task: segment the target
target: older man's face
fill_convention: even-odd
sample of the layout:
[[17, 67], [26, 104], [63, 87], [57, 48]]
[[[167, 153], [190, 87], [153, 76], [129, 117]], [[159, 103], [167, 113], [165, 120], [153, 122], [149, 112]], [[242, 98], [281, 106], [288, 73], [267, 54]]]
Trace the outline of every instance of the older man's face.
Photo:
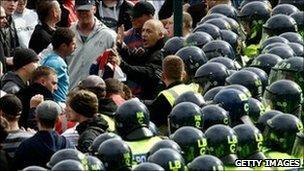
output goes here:
[[162, 36], [160, 32], [160, 28], [158, 28], [151, 22], [146, 22], [143, 27], [142, 29], [142, 33], [143, 45], [145, 48], [149, 48], [154, 46], [157, 42], [158, 40], [162, 38]]
[[2, 28], [6, 27], [7, 24], [6, 15], [4, 8], [0, 6], [0, 28]]
[[13, 14], [17, 8], [18, 2], [18, 0], [2, 0], [1, 2], [3, 3], [1, 4], [5, 10], [7, 16], [8, 14], [9, 16]]

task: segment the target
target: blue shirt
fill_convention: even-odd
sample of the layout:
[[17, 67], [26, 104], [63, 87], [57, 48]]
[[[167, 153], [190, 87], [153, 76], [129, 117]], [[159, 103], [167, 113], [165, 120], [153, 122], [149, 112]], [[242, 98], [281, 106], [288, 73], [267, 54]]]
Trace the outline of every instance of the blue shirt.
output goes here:
[[56, 71], [58, 80], [58, 87], [56, 91], [54, 93], [54, 100], [57, 102], [65, 102], [69, 87], [70, 84], [69, 81], [68, 67], [66, 63], [64, 60], [62, 60], [64, 59], [54, 52], [53, 52], [49, 54], [44, 58], [42, 59], [41, 64], [41, 65], [50, 67], [54, 69]]

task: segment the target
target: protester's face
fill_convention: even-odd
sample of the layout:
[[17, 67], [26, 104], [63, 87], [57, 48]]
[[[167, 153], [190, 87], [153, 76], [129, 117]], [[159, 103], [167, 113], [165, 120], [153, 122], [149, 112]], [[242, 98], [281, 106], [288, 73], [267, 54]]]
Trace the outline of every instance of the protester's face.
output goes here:
[[19, 0], [18, 3], [16, 11], [18, 13], [23, 13], [23, 12], [25, 8], [27, 3], [26, 0]]
[[0, 6], [0, 28], [2, 28], [6, 27], [7, 24], [6, 15], [4, 8]]
[[18, 2], [18, 0], [3, 0], [1, 5], [4, 7], [6, 14], [10, 16], [11, 15], [14, 13], [17, 8]]
[[65, 113], [68, 121], [77, 122], [78, 122], [79, 118], [78, 120], [78, 114], [68, 105], [70, 104], [67, 104], [65, 109]]
[[72, 53], [73, 53], [76, 48], [76, 40], [74, 37], [73, 40], [70, 44], [67, 45], [65, 50], [66, 54], [66, 56], [68, 56]]
[[46, 87], [47, 89], [53, 93], [54, 93], [55, 90], [57, 90], [57, 84], [58, 82], [57, 75], [52, 74], [48, 76], [42, 81], [42, 85]]
[[173, 20], [174, 19], [170, 18], [163, 21], [163, 23], [165, 28], [167, 32], [167, 36], [169, 37], [173, 37], [174, 35], [174, 29]]
[[77, 10], [76, 13], [79, 20], [79, 24], [81, 25], [82, 24], [92, 24], [94, 21], [94, 9], [90, 9], [92, 10]]
[[147, 23], [145, 23], [143, 27], [142, 32], [143, 45], [146, 49], [147, 48], [154, 46], [161, 37], [160, 28], [156, 28], [156, 27], [153, 23], [149, 22]]

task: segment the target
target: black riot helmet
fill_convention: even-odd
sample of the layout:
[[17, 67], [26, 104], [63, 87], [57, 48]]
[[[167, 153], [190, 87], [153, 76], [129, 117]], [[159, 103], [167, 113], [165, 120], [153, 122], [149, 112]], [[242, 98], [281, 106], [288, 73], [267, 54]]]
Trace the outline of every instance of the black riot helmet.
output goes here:
[[206, 56], [208, 59], [209, 60], [213, 58], [223, 56], [223, 57], [227, 57], [234, 60], [235, 59], [236, 59], [235, 53], [232, 47], [229, 43], [222, 40], [214, 40], [204, 45], [203, 50], [205, 52]]
[[296, 43], [288, 43], [289, 47], [292, 48], [293, 52], [294, 50], [295, 56], [304, 57], [304, 46], [302, 44]]
[[220, 38], [220, 29], [216, 26], [212, 24], [208, 23], [204, 23], [199, 25], [195, 28], [194, 28], [193, 32], [197, 32], [199, 31], [208, 33], [211, 37], [212, 35], [212, 38], [215, 40]]
[[240, 5], [239, 8], [241, 9], [242, 8], [249, 3], [256, 2], [260, 2], [264, 3], [269, 6], [270, 9], [271, 7], [271, 3], [267, 0], [243, 0]]
[[261, 20], [264, 23], [270, 18], [271, 8], [268, 4], [263, 2], [258, 1], [254, 1], [249, 3], [248, 3], [242, 7], [239, 13], [239, 16], [242, 21], [247, 21], [245, 22], [253, 21], [257, 21]]
[[209, 154], [213, 155], [221, 159], [222, 162], [226, 165], [234, 164], [235, 159], [237, 159], [236, 153], [238, 142], [237, 136], [234, 130], [228, 126], [224, 125], [218, 124], [207, 129], [205, 133], [206, 137], [207, 137], [208, 149]]
[[221, 160], [216, 157], [212, 155], [202, 155], [204, 156], [200, 156], [194, 159], [192, 162], [188, 163], [188, 170], [191, 171], [207, 171], [211, 170], [216, 171], [223, 171], [224, 169], [224, 165]]
[[231, 28], [230, 24], [225, 19], [221, 18], [213, 18], [215, 19], [210, 19], [205, 22], [205, 23], [209, 23], [214, 25], [218, 27], [219, 29], [224, 30], [230, 30]]
[[267, 53], [274, 54], [279, 56], [283, 59], [285, 59], [290, 58], [295, 56], [295, 54], [292, 48], [291, 48], [288, 45], [284, 46], [280, 46], [274, 47], [268, 50], [270, 51], [266, 52]]
[[222, 30], [220, 31], [221, 35], [221, 39], [227, 42], [231, 45], [235, 52], [236, 52], [240, 53], [241, 49], [241, 41], [239, 35], [234, 32], [230, 30]]
[[248, 115], [249, 109], [248, 99], [247, 95], [240, 91], [235, 89], [229, 88], [228, 89], [224, 89], [217, 93], [218, 94], [214, 97], [213, 102], [216, 104], [218, 104], [227, 111], [228, 111], [230, 116], [231, 122], [232, 125], [236, 125], [240, 123], [242, 123], [242, 118], [247, 115]]
[[124, 141], [117, 139], [113, 138], [107, 140], [101, 144], [98, 150], [98, 154], [97, 157], [102, 161], [104, 165], [106, 170], [116, 171], [121, 170], [131, 170], [132, 166], [132, 153], [130, 147]]
[[291, 42], [298, 43], [304, 45], [304, 41], [302, 36], [298, 33], [290, 32], [285, 32], [287, 33], [283, 33], [279, 36], [282, 37], [286, 38], [289, 42]]
[[277, 35], [279, 35], [285, 32], [297, 32], [298, 30], [296, 21], [291, 17], [287, 15], [281, 14], [276, 14], [278, 15], [273, 16], [267, 20], [267, 21], [263, 26], [268, 35], [272, 36]]
[[216, 57], [209, 60], [208, 62], [217, 62], [222, 64], [226, 66], [228, 70], [239, 70], [241, 68], [240, 64], [236, 61], [226, 57], [223, 57], [219, 56], [221, 57]]
[[267, 121], [267, 125], [265, 130], [263, 134], [265, 139], [265, 145], [267, 148], [271, 148], [271, 150], [291, 154], [294, 141], [298, 132], [302, 132], [303, 130], [303, 126], [302, 122], [298, 118], [293, 115], [289, 114], [281, 114], [275, 116], [271, 119]]
[[291, 4], [295, 6], [300, 10], [303, 11], [304, 9], [304, 2], [301, 0], [279, 0], [278, 4]]
[[270, 84], [274, 82], [275, 81], [282, 79], [286, 79], [291, 80], [295, 82], [300, 86], [303, 91], [304, 87], [304, 58], [302, 57], [295, 57], [287, 59], [286, 59], [278, 63], [272, 69], [269, 76], [269, 82]]
[[242, 69], [245, 70], [253, 72], [257, 75], [258, 75], [261, 81], [262, 85], [262, 94], [265, 90], [266, 86], [268, 86], [268, 77], [267, 73], [263, 70], [259, 68], [255, 67], [247, 67]]
[[265, 106], [269, 107], [271, 109], [279, 110], [285, 113], [289, 113], [293, 114], [298, 117], [302, 116], [301, 115], [301, 111], [303, 100], [303, 96], [302, 91], [299, 85], [296, 83], [292, 81], [282, 79], [284, 80], [279, 80], [274, 82], [268, 87], [267, 87], [263, 98]]
[[223, 88], [227, 89], [231, 89], [230, 88], [238, 90], [245, 94], [247, 98], [251, 98], [252, 96], [248, 88], [242, 85], [238, 84], [230, 84], [232, 85], [228, 85]]
[[272, 43], [268, 45], [263, 49], [261, 53], [263, 54], [268, 53], [269, 50], [275, 47], [282, 46], [286, 46], [287, 44], [279, 42], [274, 42], [276, 43]]
[[219, 13], [224, 15], [230, 18], [232, 18], [236, 20], [238, 19], [237, 12], [237, 11], [233, 6], [225, 4], [219, 4], [211, 8], [208, 12], [210, 14], [215, 13]]
[[206, 92], [210, 89], [214, 87], [221, 86], [225, 85], [225, 80], [229, 75], [228, 70], [223, 64], [215, 62], [209, 62], [199, 67], [195, 74], [195, 82], [199, 84], [201, 92]]
[[[233, 129], [237, 135], [238, 141], [238, 143], [237, 154], [240, 159], [250, 159], [251, 157], [252, 156], [262, 151], [263, 141], [263, 136], [259, 130], [255, 127], [247, 124], [242, 124], [234, 127]], [[265, 159], [267, 158], [263, 155], [262, 154], [261, 158], [254, 158], [257, 159]]]
[[23, 169], [21, 170], [24, 171], [47, 171], [47, 169], [40, 166], [29, 166]]
[[141, 139], [144, 137], [149, 137], [153, 136], [153, 134], [149, 128], [150, 115], [148, 110], [146, 106], [141, 102], [137, 99], [132, 99], [125, 102], [120, 106], [118, 108], [116, 111], [115, 118], [115, 124], [117, 132], [124, 140], [132, 140]]
[[174, 106], [175, 106], [180, 103], [185, 102], [191, 102], [199, 106], [199, 107], [203, 107], [205, 105], [205, 101], [202, 95], [198, 93], [192, 91], [188, 91], [186, 92], [185, 92], [180, 95], [176, 98]]
[[204, 119], [203, 130], [206, 130], [210, 127], [217, 124], [230, 125], [230, 121], [229, 114], [226, 110], [221, 107], [217, 105], [211, 105], [213, 104], [209, 105], [208, 105], [202, 108], [202, 112], [204, 116]]
[[66, 170], [81, 171], [85, 170], [84, 166], [80, 162], [75, 160], [68, 159], [66, 160], [61, 161], [54, 166], [51, 170], [54, 171]]
[[254, 98], [249, 98], [248, 103], [249, 101], [249, 112], [248, 114], [251, 119], [254, 122], [252, 123], [257, 123], [259, 118], [265, 111], [265, 107], [262, 102]]
[[286, 44], [290, 42], [285, 38], [278, 36], [273, 36], [266, 39], [266, 40], [262, 42], [260, 49], [263, 50], [264, 48], [270, 44], [280, 42], [280, 43], [284, 43]]
[[172, 149], [166, 148], [165, 148], [157, 151], [148, 158], [148, 162], [155, 163], [159, 165], [165, 169], [165, 170], [184, 171], [186, 170], [186, 167], [185, 162], [181, 154], [176, 151]]
[[[297, 12], [290, 15], [296, 22], [298, 27], [299, 32], [303, 37], [304, 35], [304, 11], [299, 11], [301, 12]], [[303, 4], [303, 9], [304, 7], [304, 2]]]
[[161, 149], [167, 148], [172, 149], [176, 151], [181, 154], [183, 153], [180, 146], [174, 141], [169, 139], [166, 139], [159, 141], [153, 145], [149, 151], [149, 156], [154, 154], [156, 152]]
[[213, 101], [214, 98], [217, 93], [225, 87], [223, 86], [219, 86], [212, 88], [205, 93], [204, 96], [203, 96], [206, 101], [209, 102]]
[[144, 163], [142, 163], [137, 166], [135, 166], [137, 167], [132, 170], [134, 171], [165, 171], [164, 168], [163, 168], [159, 165], [154, 163], [146, 162]]
[[271, 68], [275, 66], [278, 62], [282, 61], [282, 58], [279, 56], [272, 54], [261, 54], [255, 58], [254, 59], [250, 65], [250, 66], [259, 68], [265, 71], [267, 74], [268, 75], [270, 74]]
[[55, 165], [61, 161], [71, 159], [71, 160], [75, 160], [83, 163], [84, 164], [88, 163], [86, 162], [87, 160], [85, 155], [79, 151], [75, 149], [61, 149], [63, 150], [58, 150], [58, 151], [54, 153], [50, 159], [51, 160], [47, 163], [47, 167], [50, 168], [54, 167]]
[[249, 89], [250, 92], [254, 98], [261, 99], [262, 93], [262, 84], [261, 80], [258, 75], [253, 72], [245, 70], [240, 70], [230, 76], [226, 78], [226, 82], [228, 85], [235, 84], [239, 84], [244, 86]]
[[163, 48], [162, 49], [163, 52], [165, 56], [169, 55], [173, 55], [174, 54], [180, 49], [184, 47], [184, 43], [185, 39], [183, 37], [179, 37], [175, 36], [176, 37], [173, 37], [167, 40]]
[[186, 162], [187, 163], [191, 161], [196, 157], [205, 154], [207, 150], [207, 140], [205, 136], [202, 131], [196, 128], [188, 126], [184, 126], [184, 127], [179, 128], [175, 133], [170, 136], [170, 140], [171, 139], [177, 143], [181, 148], [183, 152], [183, 156]]
[[189, 47], [185, 47], [179, 50], [175, 55], [179, 56], [184, 62], [185, 64], [185, 68], [187, 73], [191, 80], [193, 77], [197, 69], [202, 65], [206, 63], [208, 59], [207, 59], [205, 54], [202, 49], [199, 48], [195, 46], [187, 46]]
[[183, 126], [193, 126], [199, 129], [201, 129], [203, 125], [203, 115], [201, 111], [201, 108], [195, 104], [190, 102], [183, 102], [178, 104], [173, 108], [168, 117], [168, 126], [169, 132], [170, 134], [174, 133], [177, 129]]
[[201, 48], [206, 44], [212, 40], [213, 40], [212, 35], [211, 37], [208, 33], [204, 32], [199, 31], [189, 34], [185, 41], [185, 44], [189, 46], [189, 45], [192, 46], [196, 46], [200, 48]]
[[236, 20], [232, 18], [226, 17], [227, 18], [223, 18], [229, 23], [230, 27], [231, 31], [232, 31], [237, 34], [237, 35], [241, 37], [245, 37], [245, 34], [240, 25]]
[[256, 122], [256, 127], [262, 132], [264, 131], [267, 125], [267, 121], [275, 116], [279, 114], [283, 114], [283, 112], [276, 110], [271, 110], [267, 111], [262, 115], [259, 118], [257, 124]]
[[88, 167], [89, 169], [87, 170], [94, 171], [105, 171], [104, 165], [103, 164], [97, 157], [93, 156], [87, 156], [88, 163]]
[[289, 4], [281, 4], [277, 5], [277, 6], [273, 8], [271, 15], [273, 16], [278, 14], [282, 14], [289, 15], [295, 12], [299, 12], [299, 9], [293, 5]]
[[197, 25], [203, 24], [204, 23], [208, 20], [216, 18], [228, 18], [224, 15], [219, 13], [213, 13], [209, 14], [203, 17], [199, 23]]
[[118, 135], [114, 133], [107, 132], [105, 133], [104, 133], [95, 138], [92, 144], [89, 148], [89, 152], [93, 155], [97, 155], [98, 151], [98, 149], [101, 143], [109, 139], [114, 138], [120, 139], [122, 138]]

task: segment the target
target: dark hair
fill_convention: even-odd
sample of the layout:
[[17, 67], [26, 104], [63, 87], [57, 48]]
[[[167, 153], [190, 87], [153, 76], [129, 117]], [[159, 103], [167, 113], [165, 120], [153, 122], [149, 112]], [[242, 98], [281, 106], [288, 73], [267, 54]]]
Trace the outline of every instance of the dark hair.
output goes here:
[[98, 100], [96, 95], [92, 92], [85, 90], [80, 90], [78, 91], [73, 91], [69, 93], [67, 103], [75, 112], [86, 117], [90, 118], [94, 116], [98, 111]]
[[6, 94], [6, 95], [0, 98], [0, 110], [2, 110], [3, 114], [4, 117], [9, 121], [13, 121], [19, 118], [22, 110], [22, 103], [18, 97], [12, 94]]
[[106, 91], [106, 93], [109, 94], [113, 94], [122, 93], [123, 91], [123, 83], [116, 79], [112, 78], [109, 78], [105, 80], [106, 88], [107, 86]]
[[55, 70], [52, 68], [45, 66], [40, 66], [33, 71], [30, 81], [31, 79], [31, 83], [33, 83], [43, 77], [47, 77], [51, 75], [57, 75]]
[[174, 55], [170, 55], [166, 57], [165, 57], [162, 64], [162, 69], [163, 71], [169, 79], [175, 80], [179, 80], [179, 82], [182, 78], [182, 74], [185, 69], [183, 60], [179, 57]]
[[1, 145], [5, 140], [8, 135], [7, 128], [8, 130], [9, 124], [6, 119], [1, 116], [0, 117], [0, 149], [2, 148]]
[[54, 128], [55, 125], [57, 121], [57, 119], [53, 120], [54, 119], [51, 119], [37, 118], [36, 119], [40, 124], [42, 127], [47, 128]]
[[55, 6], [55, 3], [53, 3], [58, 1], [55, 0], [45, 0], [37, 2], [37, 12], [39, 20], [43, 23], [46, 22], [46, 21], [50, 15], [52, 10]]
[[57, 28], [53, 35], [52, 36], [52, 40], [51, 42], [54, 49], [57, 49], [63, 44], [69, 45], [73, 40], [73, 39], [75, 36], [74, 32], [68, 28]]

